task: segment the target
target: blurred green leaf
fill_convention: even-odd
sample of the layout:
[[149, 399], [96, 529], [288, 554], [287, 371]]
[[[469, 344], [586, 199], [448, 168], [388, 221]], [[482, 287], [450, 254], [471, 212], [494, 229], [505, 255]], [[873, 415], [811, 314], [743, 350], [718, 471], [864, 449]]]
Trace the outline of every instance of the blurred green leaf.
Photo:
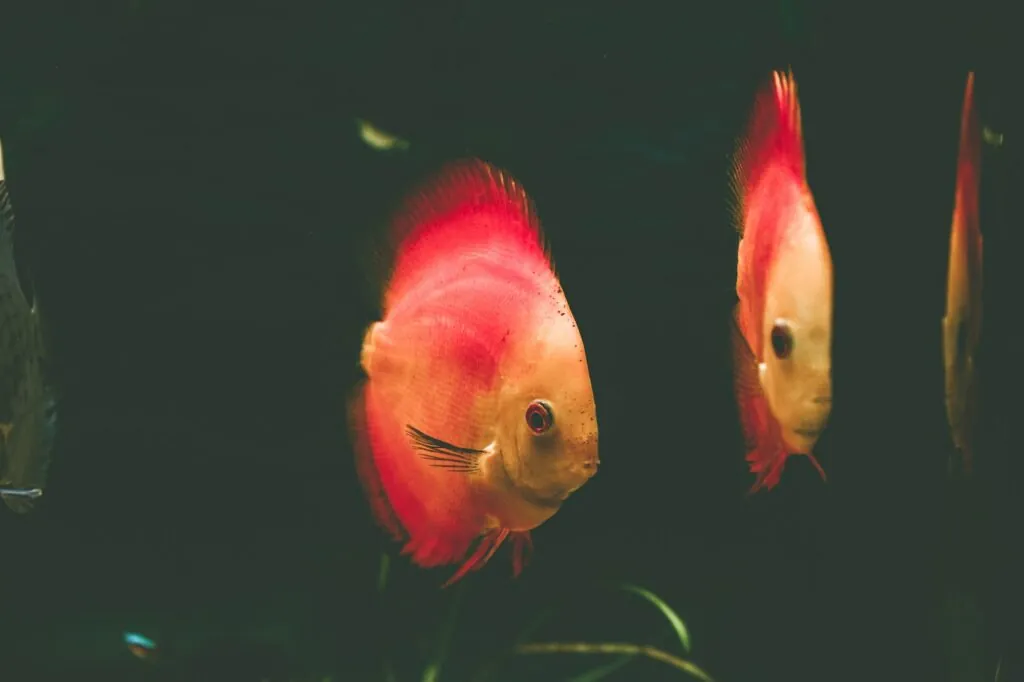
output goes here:
[[665, 616], [668, 619], [680, 640], [685, 653], [689, 654], [691, 648], [689, 635], [684, 623], [679, 617], [665, 602], [648, 590], [632, 585], [623, 585], [621, 589], [636, 594], [644, 598], [657, 607]]

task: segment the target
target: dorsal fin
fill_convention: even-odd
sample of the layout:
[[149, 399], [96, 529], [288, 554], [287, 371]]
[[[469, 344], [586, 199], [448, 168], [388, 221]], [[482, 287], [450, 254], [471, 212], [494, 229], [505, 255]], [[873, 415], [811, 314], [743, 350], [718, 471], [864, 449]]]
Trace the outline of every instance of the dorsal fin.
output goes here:
[[732, 182], [736, 205], [736, 229], [742, 233], [745, 224], [744, 215], [746, 200], [767, 170], [774, 169], [784, 169], [791, 172], [801, 180], [805, 178], [804, 150], [801, 122], [801, 115], [795, 80], [791, 70], [786, 72], [774, 71], [771, 82], [758, 93], [746, 133], [737, 144], [732, 171]]
[[394, 258], [385, 301], [385, 310], [440, 259], [497, 245], [513, 250], [518, 258], [525, 258], [552, 268], [551, 261], [532, 202], [520, 184], [509, 174], [479, 159], [465, 159], [452, 162], [410, 194], [392, 220]]
[[981, 163], [981, 128], [974, 103], [974, 72], [968, 72], [962, 110], [956, 186], [957, 203], [963, 214], [972, 217], [965, 223], [969, 229], [978, 229], [977, 218]]

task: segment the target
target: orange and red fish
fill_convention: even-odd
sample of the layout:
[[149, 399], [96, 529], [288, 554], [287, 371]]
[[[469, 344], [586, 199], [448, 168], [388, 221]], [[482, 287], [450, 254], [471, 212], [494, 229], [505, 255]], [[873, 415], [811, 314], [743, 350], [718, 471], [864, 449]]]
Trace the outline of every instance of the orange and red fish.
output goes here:
[[970, 474], [973, 458], [971, 431], [975, 410], [976, 388], [974, 360], [980, 338], [982, 317], [982, 237], [979, 221], [979, 191], [981, 164], [981, 130], [974, 104], [974, 73], [970, 72], [967, 78], [962, 110], [954, 209], [950, 240], [946, 311], [943, 320], [943, 342], [945, 378], [945, 403], [953, 441], [962, 456], [963, 470]]
[[829, 248], [806, 176], [800, 109], [793, 73], [774, 72], [772, 82], [757, 95], [749, 127], [735, 154], [733, 183], [736, 196], [739, 241], [736, 289], [739, 301], [735, 311], [733, 333], [734, 385], [748, 452], [746, 458], [757, 478], [750, 492], [777, 485], [788, 455], [806, 454], [824, 479], [825, 473], [811, 451], [827, 422], [832, 407], [831, 368], [833, 269]]
[[599, 463], [596, 409], [583, 342], [544, 243], [540, 225], [527, 194], [511, 176], [479, 160], [453, 163], [411, 197], [393, 222], [396, 256], [383, 299], [383, 319], [368, 326], [361, 349], [361, 365], [367, 377], [351, 406], [357, 466], [377, 521], [392, 533], [417, 565], [429, 567], [462, 562], [448, 585], [486, 563], [506, 538], [512, 542], [514, 574], [521, 573], [532, 530], [554, 515], [568, 496], [595, 474]]

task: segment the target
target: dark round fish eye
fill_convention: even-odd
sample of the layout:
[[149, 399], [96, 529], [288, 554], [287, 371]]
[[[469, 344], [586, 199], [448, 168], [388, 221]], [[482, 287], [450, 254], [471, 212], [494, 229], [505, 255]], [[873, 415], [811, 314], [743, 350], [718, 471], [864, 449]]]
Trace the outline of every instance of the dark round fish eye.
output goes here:
[[525, 417], [527, 425], [534, 434], [539, 435], [549, 430], [553, 424], [553, 415], [550, 407], [546, 403], [536, 400], [529, 404], [525, 413]]
[[786, 359], [791, 354], [793, 346], [793, 337], [788, 325], [783, 322], [776, 322], [771, 331], [771, 342], [774, 353], [780, 359]]

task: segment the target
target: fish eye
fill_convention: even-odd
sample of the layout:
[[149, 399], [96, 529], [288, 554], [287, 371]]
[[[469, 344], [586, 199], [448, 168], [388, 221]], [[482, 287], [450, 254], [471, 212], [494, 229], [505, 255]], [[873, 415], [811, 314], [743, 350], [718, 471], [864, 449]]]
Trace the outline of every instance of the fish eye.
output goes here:
[[791, 354], [793, 346], [793, 336], [788, 324], [782, 321], [777, 321], [772, 328], [770, 337], [773, 351], [779, 359], [786, 359]]
[[526, 422], [531, 431], [536, 435], [542, 434], [549, 430], [553, 424], [553, 414], [550, 407], [544, 401], [535, 400], [530, 403], [526, 410], [525, 415]]

